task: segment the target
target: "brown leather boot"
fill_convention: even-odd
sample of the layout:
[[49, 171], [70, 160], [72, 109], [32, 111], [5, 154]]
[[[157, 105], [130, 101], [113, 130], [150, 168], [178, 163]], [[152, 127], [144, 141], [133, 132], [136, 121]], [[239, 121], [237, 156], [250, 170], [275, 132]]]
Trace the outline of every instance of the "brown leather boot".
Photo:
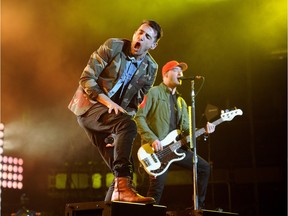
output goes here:
[[116, 177], [115, 180], [114, 190], [112, 196], [111, 201], [122, 201], [126, 202], [145, 203], [155, 203], [155, 202], [154, 198], [150, 197], [144, 197], [137, 193], [137, 191], [132, 188], [131, 182], [131, 178], [129, 177]]

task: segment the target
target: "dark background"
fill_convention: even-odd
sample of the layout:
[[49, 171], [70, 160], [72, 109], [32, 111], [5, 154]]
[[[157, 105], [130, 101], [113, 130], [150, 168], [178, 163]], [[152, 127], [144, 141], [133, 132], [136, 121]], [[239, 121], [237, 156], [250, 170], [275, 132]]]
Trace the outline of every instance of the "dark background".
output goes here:
[[[211, 121], [218, 119], [221, 110], [230, 109], [235, 107], [243, 111], [243, 115], [217, 126], [216, 130], [205, 143], [201, 137], [198, 141], [198, 153], [212, 164], [211, 182], [208, 188], [206, 205], [208, 209], [222, 208], [226, 211], [237, 212], [245, 216], [286, 215], [287, 150], [287, 6], [285, 0], [194, 0], [115, 1], [29, 0], [1, 0], [1, 120], [5, 125], [4, 155], [24, 158], [24, 186], [22, 190], [2, 189], [2, 215], [9, 215], [20, 207], [19, 197], [25, 192], [30, 198], [30, 207], [47, 215], [63, 215], [65, 203], [103, 200], [107, 188], [93, 189], [89, 186], [85, 189], [55, 189], [55, 174], [60, 173], [85, 173], [90, 175], [96, 171], [104, 176], [109, 171], [99, 158], [96, 149], [89, 142], [67, 106], [77, 87], [79, 77], [86, 64], [91, 53], [109, 37], [122, 37], [130, 39], [133, 33], [144, 19], [154, 19], [160, 23], [164, 31], [164, 37], [160, 40], [158, 48], [150, 52], [161, 68], [166, 62], [173, 59], [186, 62], [189, 66], [185, 76], [201, 75], [205, 77], [203, 88], [199, 91], [200, 81], [195, 82], [196, 98], [196, 127], [203, 127], [207, 119], [207, 109], [216, 108], [216, 116]], [[171, 210], [184, 209], [192, 205], [192, 195], [191, 174], [173, 166], [163, 197], [163, 204]], [[179, 90], [189, 105], [191, 102], [191, 87], [189, 81], [185, 81]], [[147, 185], [146, 176], [138, 174], [138, 191], [145, 193]], [[134, 158], [141, 141], [138, 136], [134, 150]], [[161, 76], [159, 72], [155, 85], [161, 83]]]

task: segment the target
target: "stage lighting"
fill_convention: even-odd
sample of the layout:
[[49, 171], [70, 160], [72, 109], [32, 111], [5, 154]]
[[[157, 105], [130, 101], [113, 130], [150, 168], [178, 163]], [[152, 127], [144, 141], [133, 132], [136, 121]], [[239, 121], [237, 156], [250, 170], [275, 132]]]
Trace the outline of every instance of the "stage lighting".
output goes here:
[[4, 139], [4, 124], [2, 123], [0, 123], [0, 155], [4, 154], [3, 153], [3, 149]]
[[55, 180], [55, 188], [58, 189], [66, 189], [67, 174], [65, 173], [58, 173], [57, 175], [56, 173]]
[[89, 188], [89, 175], [86, 173], [58, 173], [54, 176], [50, 176], [50, 180], [51, 184], [50, 187], [62, 190], [67, 189], [85, 189]]
[[102, 187], [102, 175], [99, 173], [95, 173], [91, 176], [92, 180], [92, 188], [94, 189], [98, 189]]
[[23, 166], [22, 168], [23, 163], [23, 159], [21, 158], [17, 158], [9, 156], [6, 156], [0, 155], [0, 184], [2, 188], [21, 189], [23, 188], [23, 182], [22, 184], [23, 178]]
[[70, 188], [73, 189], [85, 189], [89, 188], [89, 175], [86, 173], [72, 173], [71, 176]]

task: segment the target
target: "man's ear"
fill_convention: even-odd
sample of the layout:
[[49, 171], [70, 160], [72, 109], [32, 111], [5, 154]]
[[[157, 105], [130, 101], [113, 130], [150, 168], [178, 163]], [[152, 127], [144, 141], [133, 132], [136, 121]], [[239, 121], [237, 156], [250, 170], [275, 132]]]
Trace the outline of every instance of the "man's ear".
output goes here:
[[168, 75], [168, 71], [164, 73], [164, 77], [166, 77], [167, 79]]
[[150, 49], [152, 49], [152, 50], [156, 48], [158, 44], [156, 41], [155, 43], [153, 43]]

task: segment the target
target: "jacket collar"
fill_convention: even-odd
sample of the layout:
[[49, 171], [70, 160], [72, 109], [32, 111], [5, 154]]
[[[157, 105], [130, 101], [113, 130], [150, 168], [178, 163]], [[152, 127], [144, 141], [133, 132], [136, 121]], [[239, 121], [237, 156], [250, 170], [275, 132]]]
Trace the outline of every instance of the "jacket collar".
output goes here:
[[[164, 89], [166, 93], [171, 94], [171, 92], [169, 88], [162, 82], [161, 84], [160, 82], [160, 86]], [[177, 88], [175, 93], [177, 97], [181, 96], [181, 95], [177, 90]]]

